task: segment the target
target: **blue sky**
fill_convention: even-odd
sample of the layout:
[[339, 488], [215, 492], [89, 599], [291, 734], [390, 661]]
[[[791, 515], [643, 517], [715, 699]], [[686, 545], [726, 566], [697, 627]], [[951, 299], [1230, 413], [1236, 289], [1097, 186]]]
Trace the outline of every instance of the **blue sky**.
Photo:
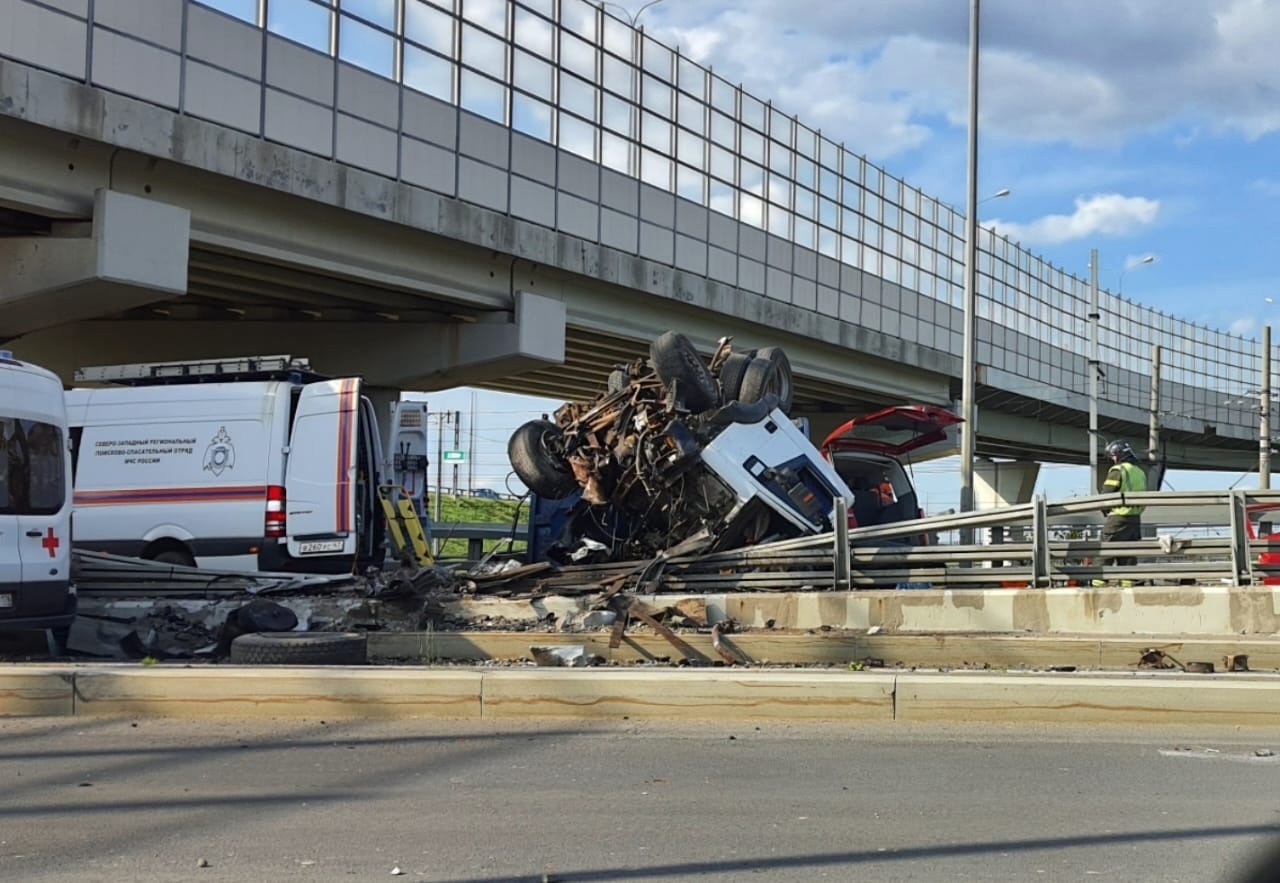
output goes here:
[[[979, 220], [1085, 279], [1091, 248], [1100, 250], [1100, 284], [1129, 298], [1193, 321], [1257, 338], [1262, 322], [1280, 323], [1280, 280], [1272, 242], [1280, 223], [1280, 30], [1280, 3], [1268, 0], [1074, 0], [1070, 3], [983, 0], [979, 197], [1008, 188], [1010, 196], [981, 204]], [[963, 207], [966, 163], [968, 4], [960, 0], [885, 0], [808, 4], [785, 0], [660, 0], [639, 18], [649, 33], [802, 120], [935, 197]], [[481, 394], [478, 435], [492, 446], [477, 451], [477, 474], [497, 488], [505, 471], [504, 440], [514, 426], [557, 403]], [[960, 492], [955, 462], [928, 463], [917, 474], [926, 506], [933, 511], [955, 506]], [[1053, 497], [1084, 493], [1089, 481], [1080, 467], [1045, 467], [1039, 489]], [[1173, 475], [1169, 481], [1177, 489], [1256, 484], [1256, 475]], [[433, 394], [433, 407], [469, 409], [470, 393]], [[627, 0], [619, 5], [633, 12], [643, 3]]]

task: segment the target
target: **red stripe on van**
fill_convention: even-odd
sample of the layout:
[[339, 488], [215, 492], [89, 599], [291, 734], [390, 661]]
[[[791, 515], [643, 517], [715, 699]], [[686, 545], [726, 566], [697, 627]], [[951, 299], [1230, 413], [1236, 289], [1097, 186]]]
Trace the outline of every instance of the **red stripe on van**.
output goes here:
[[349, 508], [351, 487], [350, 470], [352, 463], [352, 431], [355, 419], [357, 381], [353, 379], [340, 381], [339, 392], [339, 411], [337, 473], [335, 485], [336, 518], [335, 527], [337, 533], [348, 533], [351, 529]]
[[140, 488], [79, 491], [74, 492], [74, 504], [80, 506], [154, 503], [201, 503], [266, 500], [267, 486], [214, 486], [209, 487], [161, 488]]

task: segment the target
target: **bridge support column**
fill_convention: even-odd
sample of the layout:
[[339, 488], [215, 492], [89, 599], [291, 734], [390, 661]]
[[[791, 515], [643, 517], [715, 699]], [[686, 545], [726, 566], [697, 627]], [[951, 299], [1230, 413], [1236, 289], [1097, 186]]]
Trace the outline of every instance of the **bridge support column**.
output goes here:
[[984, 510], [1009, 505], [1027, 503], [1032, 500], [1040, 466], [1036, 461], [996, 461], [981, 459], [975, 463], [976, 483], [976, 510]]
[[190, 213], [185, 209], [101, 188], [95, 192], [92, 222], [55, 222], [50, 236], [20, 236], [0, 240], [0, 340], [10, 339], [32, 331], [127, 310], [186, 292], [187, 284]]
[[[975, 509], [979, 511], [1031, 502], [1040, 467], [1037, 461], [994, 461], [980, 458], [975, 464]], [[1003, 527], [994, 527], [989, 529], [988, 541], [996, 545], [1006, 540]]]

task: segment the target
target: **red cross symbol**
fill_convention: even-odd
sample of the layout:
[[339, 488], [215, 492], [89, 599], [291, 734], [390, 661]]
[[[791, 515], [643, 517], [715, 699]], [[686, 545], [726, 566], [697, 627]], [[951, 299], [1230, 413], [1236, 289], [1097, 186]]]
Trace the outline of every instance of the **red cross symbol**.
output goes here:
[[60, 544], [60, 539], [54, 534], [54, 529], [50, 526], [46, 535], [41, 542], [42, 547], [48, 550], [50, 558], [56, 557], [56, 551]]

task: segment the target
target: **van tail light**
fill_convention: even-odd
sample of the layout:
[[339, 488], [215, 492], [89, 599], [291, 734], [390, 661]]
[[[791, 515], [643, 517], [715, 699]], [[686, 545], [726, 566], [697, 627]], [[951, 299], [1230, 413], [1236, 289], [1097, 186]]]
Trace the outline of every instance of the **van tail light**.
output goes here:
[[266, 507], [264, 525], [264, 533], [267, 538], [286, 536], [287, 530], [285, 505], [286, 499], [284, 486], [268, 486], [267, 491]]

